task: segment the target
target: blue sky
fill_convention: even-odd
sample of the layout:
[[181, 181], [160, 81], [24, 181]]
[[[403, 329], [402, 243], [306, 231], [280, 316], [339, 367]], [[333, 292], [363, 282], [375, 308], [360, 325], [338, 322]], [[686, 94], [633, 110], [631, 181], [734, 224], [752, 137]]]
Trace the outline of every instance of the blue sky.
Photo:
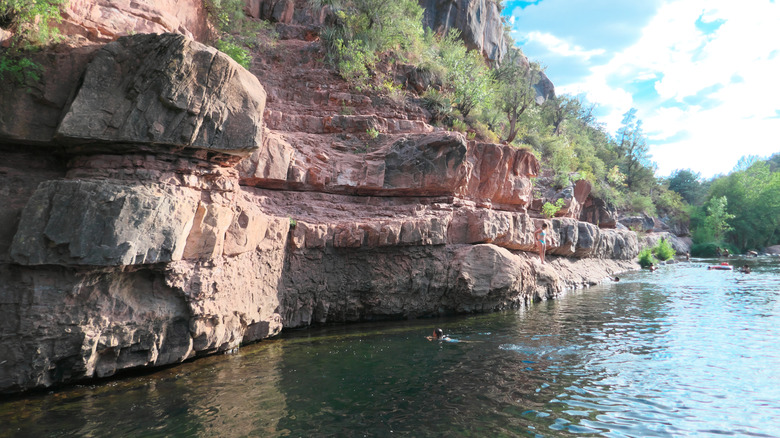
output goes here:
[[742, 156], [755, 155], [765, 157], [780, 151], [780, 0], [505, 0], [504, 12], [516, 43], [532, 61], [540, 62], [555, 85], [557, 94], [584, 95], [587, 101], [596, 104], [599, 119], [613, 135], [620, 126], [622, 115], [632, 107], [637, 108], [659, 176], [667, 176], [676, 169], [690, 168], [706, 178], [731, 171]]

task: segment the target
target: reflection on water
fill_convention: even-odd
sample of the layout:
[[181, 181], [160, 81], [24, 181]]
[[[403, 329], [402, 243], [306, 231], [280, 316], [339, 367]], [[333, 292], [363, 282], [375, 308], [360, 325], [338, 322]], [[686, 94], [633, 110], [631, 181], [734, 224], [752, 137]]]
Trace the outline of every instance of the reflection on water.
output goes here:
[[[144, 376], [0, 402], [0, 436], [449, 436], [696, 436], [722, 434], [737, 436], [780, 436], [780, 342], [780, 311], [777, 302], [780, 291], [780, 271], [777, 259], [750, 260], [754, 273], [746, 275], [731, 271], [707, 271], [705, 262], [685, 263], [625, 276], [623, 280], [567, 295], [558, 301], [537, 304], [522, 311], [446, 319], [328, 327], [285, 333], [281, 338], [241, 349], [239, 354], [206, 358]], [[423, 339], [437, 325], [462, 342], [438, 343]]]

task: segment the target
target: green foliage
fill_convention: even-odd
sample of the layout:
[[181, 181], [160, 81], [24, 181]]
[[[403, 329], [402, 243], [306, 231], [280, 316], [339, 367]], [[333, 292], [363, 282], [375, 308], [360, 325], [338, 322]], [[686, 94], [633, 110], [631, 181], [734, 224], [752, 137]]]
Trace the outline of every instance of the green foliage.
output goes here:
[[739, 252], [737, 248], [731, 245], [727, 244], [711, 242], [705, 243], [695, 243], [691, 246], [690, 255], [696, 257], [713, 258], [719, 256], [719, 252], [723, 250], [728, 250], [732, 254], [736, 254]]
[[204, 0], [203, 4], [211, 21], [219, 31], [220, 35], [214, 46], [219, 50], [227, 54], [243, 67], [249, 70], [252, 60], [249, 48], [257, 45], [258, 33], [263, 32], [273, 41], [276, 37], [275, 33], [266, 22], [249, 20], [244, 11], [244, 0]]
[[391, 80], [385, 80], [375, 89], [380, 93], [388, 97], [393, 101], [398, 104], [403, 104], [406, 98], [406, 94], [401, 85], [396, 83]]
[[58, 29], [51, 26], [52, 22], [61, 22], [61, 11], [67, 4], [67, 0], [0, 0], [0, 20], [3, 24], [3, 28], [10, 30], [13, 36], [10, 42], [10, 46], [0, 57], [0, 79], [8, 79], [20, 85], [39, 81], [42, 71], [42, 67], [31, 59], [28, 53], [50, 43], [58, 41], [60, 37]]
[[638, 214], [644, 214], [650, 216], [656, 216], [656, 209], [651, 197], [642, 195], [635, 192], [631, 192], [627, 194], [627, 203], [626, 207], [633, 213]]
[[716, 257], [718, 246], [715, 242], [708, 242], [706, 243], [694, 243], [691, 247], [690, 252], [692, 256], [697, 257], [709, 257], [707, 258]]
[[318, 1], [312, 2], [316, 7], [326, 3], [333, 7], [335, 19], [333, 24], [323, 29], [321, 33], [322, 40], [331, 60], [345, 79], [358, 89], [363, 89], [369, 86], [380, 54], [392, 52], [396, 57], [403, 59], [421, 51], [420, 46], [423, 38], [422, 19], [422, 9], [414, 0], [403, 0], [392, 2], [380, 0], [345, 0], [328, 2]]
[[554, 217], [557, 212], [565, 205], [565, 201], [562, 197], [553, 204], [549, 202], [545, 203], [542, 208], [542, 212], [546, 218], [550, 218]]
[[379, 136], [380, 132], [376, 129], [374, 128], [370, 128], [366, 131], [370, 139], [375, 139]]
[[706, 187], [701, 181], [701, 175], [688, 169], [676, 170], [670, 177], [668, 181], [668, 189], [677, 193], [688, 203], [692, 205], [700, 205], [706, 193]]
[[36, 82], [40, 80], [40, 75], [42, 72], [42, 67], [38, 64], [34, 62], [29, 58], [22, 56], [18, 56], [14, 58], [7, 56], [2, 56], [0, 59], [0, 79], [8, 78], [20, 85], [31, 82]]
[[491, 130], [487, 124], [477, 121], [473, 123], [473, 127], [475, 131], [476, 136], [488, 142], [494, 143], [498, 143], [500, 140], [497, 134]]
[[646, 268], [652, 264], [656, 264], [659, 262], [653, 255], [652, 249], [648, 247], [641, 249], [638, 255], [638, 261], [641, 267]]
[[486, 64], [480, 53], [474, 50], [469, 51], [459, 39], [459, 33], [453, 29], [445, 36], [437, 39], [438, 44], [434, 49], [438, 60], [443, 69], [443, 80], [446, 86], [452, 93], [454, 105], [461, 113], [465, 117], [469, 115], [471, 111], [481, 106], [489, 106], [492, 102], [495, 91], [493, 74]]
[[235, 60], [240, 65], [246, 69], [249, 69], [251, 64], [252, 58], [247, 49], [235, 43], [233, 39], [229, 36], [227, 36], [223, 39], [218, 40], [215, 47]]
[[468, 124], [463, 121], [459, 119], [454, 119], [452, 122], [452, 126], [453, 130], [464, 133], [468, 131], [469, 127]]
[[665, 261], [673, 258], [675, 254], [675, 251], [667, 240], [662, 239], [652, 248], [652, 252], [660, 261]]
[[335, 42], [337, 57], [338, 55], [337, 67], [341, 76], [354, 87], [360, 91], [367, 89], [370, 85], [370, 80], [377, 61], [376, 55], [363, 41], [355, 41], [345, 44], [343, 40], [337, 39]]
[[736, 216], [728, 213], [727, 209], [728, 205], [728, 199], [725, 195], [720, 197], [712, 197], [706, 206], [707, 215], [704, 222], [704, 226], [710, 231], [715, 241], [720, 242], [726, 233], [734, 228], [728, 222]]
[[221, 32], [231, 32], [231, 28], [241, 24], [245, 19], [245, 15], [243, 11], [243, 0], [204, 0], [204, 6], [211, 20]]
[[422, 97], [422, 105], [431, 113], [433, 122], [442, 122], [446, 123], [450, 122], [453, 114], [453, 102], [447, 93], [441, 92], [435, 89], [428, 89]]
[[[710, 230], [715, 241], [720, 241], [722, 237], [742, 250], [757, 249], [780, 242], [780, 172], [772, 170], [771, 161], [759, 161], [742, 159], [735, 172], [712, 182], [710, 199], [706, 205], [707, 220], [698, 223], [697, 232], [700, 227]], [[719, 201], [726, 198], [728, 203]]]
[[9, 24], [3, 27], [10, 30], [15, 34], [13, 44], [20, 49], [27, 50], [45, 45], [59, 38], [59, 30], [51, 26], [52, 21], [59, 22], [61, 18], [61, 11], [67, 4], [68, 0], [0, 0], [0, 20]]
[[539, 77], [539, 65], [524, 66], [524, 56], [520, 50], [512, 47], [495, 73], [498, 89], [497, 105], [506, 117], [508, 124], [506, 128], [506, 141], [511, 142], [515, 139], [520, 129], [518, 122], [521, 115], [535, 103], [536, 91], [533, 86]]

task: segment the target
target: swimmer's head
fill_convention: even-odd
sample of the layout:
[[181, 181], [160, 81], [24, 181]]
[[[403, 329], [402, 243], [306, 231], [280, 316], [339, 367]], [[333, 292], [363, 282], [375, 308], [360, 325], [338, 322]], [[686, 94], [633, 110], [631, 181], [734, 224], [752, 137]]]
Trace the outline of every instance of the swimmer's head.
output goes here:
[[433, 333], [433, 337], [437, 339], [441, 339], [443, 336], [443, 330], [440, 328], [436, 328]]

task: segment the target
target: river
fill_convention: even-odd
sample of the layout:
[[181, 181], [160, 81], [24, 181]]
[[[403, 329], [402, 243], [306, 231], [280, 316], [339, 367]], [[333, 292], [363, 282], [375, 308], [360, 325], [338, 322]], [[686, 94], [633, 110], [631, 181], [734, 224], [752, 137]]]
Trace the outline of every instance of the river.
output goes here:
[[[277, 338], [243, 348], [234, 354], [209, 357], [147, 374], [0, 400], [0, 437], [85, 436], [263, 436], [412, 437], [591, 436], [630, 437], [675, 436], [780, 436], [780, 258], [736, 259], [753, 267], [752, 274], [705, 269], [712, 262], [703, 260], [660, 267], [659, 271], [628, 273], [619, 281], [602, 284], [518, 311], [463, 317], [321, 327], [287, 332]], [[460, 342], [429, 342], [424, 337], [438, 326]]]

